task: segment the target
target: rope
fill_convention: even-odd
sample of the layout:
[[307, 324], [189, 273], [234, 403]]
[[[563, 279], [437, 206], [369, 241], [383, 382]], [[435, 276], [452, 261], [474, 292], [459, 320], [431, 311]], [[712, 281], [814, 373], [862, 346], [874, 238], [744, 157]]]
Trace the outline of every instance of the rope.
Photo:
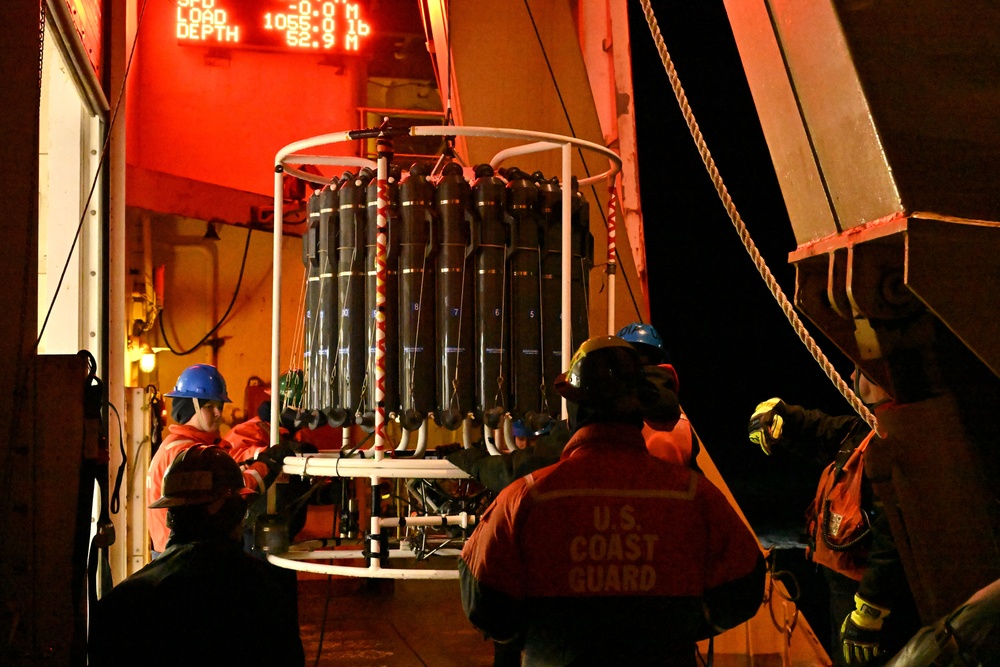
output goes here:
[[641, 0], [644, 13], [658, 52], [683, 116], [700, 155], [721, 200], [739, 236], [759, 273], [799, 338], [826, 375], [851, 406], [873, 430], [877, 430], [876, 418], [842, 378], [809, 333], [795, 311], [792, 304], [784, 293], [760, 254], [731, 198], [707, 146], [690, 106], [660, 31], [649, 0]]

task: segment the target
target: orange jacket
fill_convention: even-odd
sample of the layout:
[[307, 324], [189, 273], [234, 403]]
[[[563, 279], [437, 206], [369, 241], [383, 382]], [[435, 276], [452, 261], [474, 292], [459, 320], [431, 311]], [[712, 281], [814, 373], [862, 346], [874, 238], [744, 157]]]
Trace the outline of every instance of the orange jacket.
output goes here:
[[255, 416], [249, 420], [236, 425], [223, 437], [219, 445], [230, 454], [232, 458], [241, 464], [246, 486], [262, 494], [266, 492], [268, 486], [277, 478], [277, 473], [270, 471], [267, 464], [263, 462], [243, 463], [254, 460], [262, 452], [270, 448], [270, 439], [269, 434], [270, 424]]
[[648, 423], [644, 423], [643, 434], [649, 453], [661, 460], [686, 466], [692, 468], [692, 462], [695, 455], [694, 446], [694, 433], [686, 416], [682, 414], [676, 423], [669, 429], [655, 428]]
[[220, 445], [238, 462], [253, 459], [270, 446], [269, 427], [268, 423], [255, 416], [249, 420], [236, 425], [225, 434]]
[[720, 491], [697, 471], [650, 457], [638, 427], [616, 423], [595, 423], [580, 428], [569, 441], [557, 463], [514, 481], [498, 495], [465, 545], [460, 563], [463, 603], [471, 621], [490, 636], [504, 641], [516, 633], [525, 637], [526, 664], [576, 664], [567, 658], [610, 658], [590, 654], [591, 649], [628, 651], [598, 664], [626, 664], [637, 655], [666, 657], [673, 650], [693, 650], [695, 640], [734, 626], [752, 616], [759, 607], [764, 585], [764, 567], [759, 545]]
[[[146, 501], [148, 505], [160, 497], [163, 477], [170, 464], [184, 450], [199, 444], [216, 444], [227, 451], [238, 462], [254, 459], [261, 452], [269, 447], [267, 433], [258, 417], [231, 430], [221, 441], [217, 432], [208, 433], [187, 425], [173, 425], [169, 426], [170, 434], [164, 440], [151, 461], [147, 481]], [[154, 551], [161, 552], [167, 547], [170, 531], [166, 524], [167, 508], [147, 509], [147, 524]], [[244, 482], [247, 488], [263, 494], [274, 477], [265, 462], [257, 462], [243, 467]]]
[[182, 451], [200, 444], [210, 445], [219, 442], [219, 432], [205, 432], [191, 425], [169, 425], [169, 434], [162, 442], [151, 460], [146, 480], [147, 527], [151, 538], [153, 551], [162, 552], [166, 547], [170, 532], [166, 525], [167, 508], [150, 509], [148, 505], [159, 499], [161, 495], [163, 477], [168, 467]]

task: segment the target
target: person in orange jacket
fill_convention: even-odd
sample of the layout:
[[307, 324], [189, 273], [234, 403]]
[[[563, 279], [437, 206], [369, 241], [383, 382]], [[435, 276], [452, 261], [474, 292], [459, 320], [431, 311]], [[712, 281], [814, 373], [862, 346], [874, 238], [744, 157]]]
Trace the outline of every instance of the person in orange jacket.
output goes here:
[[[294, 453], [316, 453], [316, 449], [312, 444], [294, 440], [295, 427], [283, 415], [279, 430], [279, 445], [271, 446], [270, 401], [265, 401], [258, 408], [257, 415], [232, 427], [223, 437], [219, 444], [236, 461], [244, 467], [251, 467], [275, 447], [287, 448]], [[277, 486], [276, 511], [288, 528], [288, 536], [291, 540], [305, 526], [307, 509], [304, 501], [313, 490], [313, 483], [298, 476], [285, 476]], [[260, 553], [255, 538], [256, 521], [267, 512], [267, 498], [262, 495], [250, 505], [244, 529], [244, 548], [250, 553]], [[325, 481], [320, 484], [323, 488], [340, 485]], [[331, 495], [328, 488], [326, 495]]]
[[[214, 365], [196, 364], [185, 369], [178, 378], [173, 390], [164, 396], [172, 399], [171, 414], [176, 424], [169, 426], [169, 434], [158, 447], [151, 460], [146, 479], [147, 527], [150, 535], [153, 558], [157, 557], [166, 547], [170, 534], [165, 509], [149, 507], [161, 497], [163, 478], [171, 462], [183, 451], [193, 446], [217, 444], [220, 440], [219, 430], [224, 404], [230, 402], [224, 377]], [[248, 487], [262, 494], [277, 475], [284, 457], [293, 453], [287, 446], [280, 445], [257, 453], [255, 462], [244, 470], [243, 474]]]
[[[857, 415], [832, 416], [820, 411], [789, 404], [779, 398], [772, 398], [757, 405], [748, 426], [749, 439], [769, 455], [773, 453], [790, 454], [825, 465], [813, 502], [807, 513], [810, 543], [809, 558], [819, 567], [829, 590], [831, 649], [835, 665], [881, 665], [919, 628], [918, 614], [882, 504], [874, 493], [864, 469], [864, 454], [869, 444], [878, 435]], [[873, 410], [890, 402], [891, 396], [856, 369], [852, 377], [858, 397]]]
[[[638, 353], [644, 368], [642, 388], [639, 393], [644, 406], [643, 435], [650, 453], [662, 460], [682, 464], [699, 471], [696, 460], [701, 443], [680, 407], [678, 398], [679, 380], [660, 336], [652, 324], [632, 323], [621, 329], [616, 336], [631, 345]], [[522, 419], [512, 425], [516, 438], [522, 429], [521, 439], [525, 444], [513, 452], [491, 456], [484, 446], [460, 450], [447, 456], [449, 461], [470, 475], [489, 490], [497, 492], [514, 480], [536, 470], [556, 462], [570, 437], [570, 432], [565, 420], [553, 421], [540, 430], [531, 430]]]
[[[643, 435], [650, 453], [661, 459], [698, 469], [696, 461], [700, 447], [700, 443], [687, 417], [679, 407], [679, 378], [659, 333], [651, 324], [637, 322], [624, 326], [616, 335], [632, 345], [639, 353], [644, 368], [647, 381], [657, 389], [657, 400], [670, 404], [660, 409], [667, 418], [659, 418], [655, 415], [646, 414]], [[675, 420], [669, 417], [674, 410], [678, 416]]]
[[471, 623], [496, 641], [524, 644], [523, 665], [661, 665], [695, 667], [696, 642], [742, 623], [757, 613], [763, 597], [765, 563], [755, 538], [721, 492], [701, 474], [685, 466], [651, 457], [643, 438], [642, 366], [637, 351], [625, 341], [611, 335], [586, 340], [556, 383], [556, 390], [568, 400], [572, 436], [556, 463], [514, 481], [502, 491], [486, 511], [464, 547], [458, 564], [464, 610]]

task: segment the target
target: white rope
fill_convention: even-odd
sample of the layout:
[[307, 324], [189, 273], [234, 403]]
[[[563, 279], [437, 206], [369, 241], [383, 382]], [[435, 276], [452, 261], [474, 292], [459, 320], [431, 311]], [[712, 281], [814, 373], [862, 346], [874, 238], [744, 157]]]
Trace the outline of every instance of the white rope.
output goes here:
[[707, 146], [690, 106], [660, 31], [649, 0], [641, 0], [642, 7], [653, 38], [681, 111], [704, 164], [734, 226], [755, 266], [799, 338], [827, 376], [852, 407], [873, 430], [877, 430], [877, 420], [839, 374], [809, 333], [795, 311], [793, 305], [784, 293], [760, 254], [731, 198]]

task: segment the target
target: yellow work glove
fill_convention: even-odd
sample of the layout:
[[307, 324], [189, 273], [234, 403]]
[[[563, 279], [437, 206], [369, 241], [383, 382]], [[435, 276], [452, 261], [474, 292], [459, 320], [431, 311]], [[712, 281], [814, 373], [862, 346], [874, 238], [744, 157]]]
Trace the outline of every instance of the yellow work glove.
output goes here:
[[847, 616], [842, 625], [840, 636], [843, 653], [847, 664], [865, 664], [880, 655], [881, 632], [884, 619], [889, 615], [890, 610], [867, 601], [855, 594], [856, 610]]
[[771, 446], [782, 437], [783, 416], [786, 412], [786, 404], [779, 398], [773, 398], [757, 405], [748, 425], [748, 432], [750, 441], [760, 446], [765, 454], [771, 455]]

